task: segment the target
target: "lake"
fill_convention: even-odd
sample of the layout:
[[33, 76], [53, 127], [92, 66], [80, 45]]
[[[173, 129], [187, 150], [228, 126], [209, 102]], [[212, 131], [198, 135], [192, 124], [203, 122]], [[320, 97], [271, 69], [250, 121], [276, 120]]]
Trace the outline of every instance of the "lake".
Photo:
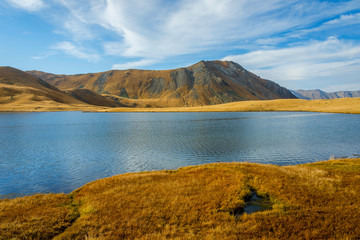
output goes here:
[[174, 169], [184, 166], [218, 162], [251, 162], [290, 165], [325, 160], [334, 157], [357, 156], [360, 152], [360, 115], [340, 114], [284, 112], [232, 112], [210, 113], [93, 113], [71, 112], [46, 112], [42, 113], [0, 113], [0, 195], [7, 197], [38, 193], [59, 192], [69, 192], [93, 180], [128, 172], [168, 169]]

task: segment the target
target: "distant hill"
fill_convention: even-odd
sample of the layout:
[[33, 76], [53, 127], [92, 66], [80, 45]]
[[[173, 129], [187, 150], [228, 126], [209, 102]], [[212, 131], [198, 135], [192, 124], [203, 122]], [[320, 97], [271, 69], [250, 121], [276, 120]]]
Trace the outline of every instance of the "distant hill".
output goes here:
[[210, 105], [245, 100], [261, 100], [291, 98], [296, 98], [289, 90], [271, 81], [263, 79], [246, 70], [238, 64], [230, 61], [202, 61], [189, 67], [170, 70], [157, 71], [149, 70], [138, 70], [134, 69], [126, 70], [115, 70], [104, 72], [73, 75], [59, 75], [35, 71], [27, 72], [34, 76], [43, 80], [61, 90], [66, 91], [78, 99], [84, 99], [90, 92], [83, 91], [86, 89], [98, 94], [97, 97], [102, 96], [110, 100], [112, 105], [116, 103], [134, 107], [156, 107], [197, 106]]
[[360, 90], [358, 91], [345, 91], [329, 92], [325, 92], [321, 90], [317, 89], [315, 90], [292, 90], [292, 92], [294, 95], [300, 99], [305, 99], [309, 100], [318, 99], [328, 99], [343, 98], [360, 97]]
[[0, 104], [13, 103], [26, 103], [46, 101], [62, 103], [69, 104], [80, 104], [80, 101], [65, 93], [48, 83], [30, 74], [14, 68], [8, 67], [0, 67]]
[[13, 103], [18, 104], [34, 104], [38, 105], [45, 102], [51, 104], [51, 103], [74, 104], [85, 104], [112, 107], [120, 107], [124, 105], [101, 95], [85, 89], [75, 89], [66, 91], [62, 91], [32, 74], [10, 67], [0, 67], [0, 104], [9, 104]]

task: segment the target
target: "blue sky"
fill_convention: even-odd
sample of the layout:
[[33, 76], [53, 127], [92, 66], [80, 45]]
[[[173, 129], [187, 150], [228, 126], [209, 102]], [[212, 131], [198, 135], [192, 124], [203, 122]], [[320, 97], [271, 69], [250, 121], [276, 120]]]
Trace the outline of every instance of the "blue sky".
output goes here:
[[0, 2], [0, 25], [2, 32], [0, 39], [0, 65], [16, 67], [22, 70], [38, 70], [60, 74], [71, 74], [106, 71], [112, 69], [126, 69], [130, 68], [149, 69], [170, 69], [188, 66], [202, 60], [231, 60], [237, 62], [245, 68], [264, 78], [272, 80], [290, 89], [320, 89], [328, 91], [360, 89], [360, 0], [338, 1], [300, 0], [130, 0], [4, 0]]

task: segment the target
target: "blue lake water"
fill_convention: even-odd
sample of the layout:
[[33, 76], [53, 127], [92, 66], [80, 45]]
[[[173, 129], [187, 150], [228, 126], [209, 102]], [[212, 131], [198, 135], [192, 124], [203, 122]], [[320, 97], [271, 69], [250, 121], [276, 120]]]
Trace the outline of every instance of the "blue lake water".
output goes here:
[[123, 173], [149, 170], [174, 169], [184, 166], [216, 162], [252, 162], [285, 165], [327, 160], [331, 157], [342, 157], [360, 154], [360, 115], [315, 113], [277, 112], [201, 113], [93, 113], [71, 112], [52, 112], [48, 113], [0, 113], [0, 195], [16, 195], [55, 192], [69, 192], [93, 180]]

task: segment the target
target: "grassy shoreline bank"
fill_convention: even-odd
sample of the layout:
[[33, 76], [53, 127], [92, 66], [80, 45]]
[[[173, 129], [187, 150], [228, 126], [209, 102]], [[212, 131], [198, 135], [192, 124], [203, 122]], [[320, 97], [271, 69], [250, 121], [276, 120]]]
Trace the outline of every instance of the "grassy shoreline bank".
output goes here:
[[[186, 167], [175, 170], [167, 170], [150, 172], [128, 173], [91, 182], [69, 194], [45, 194], [0, 201], [0, 239], [45, 239], [49, 238], [62, 239], [188, 239], [295, 239], [354, 239], [360, 237], [360, 185], [360, 158], [325, 161], [293, 166], [283, 166], [248, 163], [218, 163]], [[235, 217], [233, 213], [244, 207], [246, 199], [253, 189], [260, 195], [269, 197], [273, 205], [271, 210], [249, 214], [245, 214]]]
[[71, 105], [50, 103], [26, 104], [4, 104], [0, 105], [0, 112], [35, 112], [58, 111], [74, 111], [97, 112], [242, 112], [255, 111], [259, 112], [268, 111], [283, 111], [306, 112], [346, 113], [360, 114], [360, 98], [340, 98], [338, 99], [309, 100], [293, 99], [261, 100], [251, 101], [244, 101], [215, 105], [196, 107], [178, 107], [156, 108], [131, 108], [127, 107], [113, 108], [88, 105]]
[[270, 100], [242, 101], [223, 104], [198, 107], [154, 108], [117, 108], [98, 110], [100, 112], [250, 112], [281, 111], [304, 112], [315, 112], [338, 113], [343, 113], [360, 114], [360, 98], [341, 98], [343, 99], [319, 100], [284, 99]]

